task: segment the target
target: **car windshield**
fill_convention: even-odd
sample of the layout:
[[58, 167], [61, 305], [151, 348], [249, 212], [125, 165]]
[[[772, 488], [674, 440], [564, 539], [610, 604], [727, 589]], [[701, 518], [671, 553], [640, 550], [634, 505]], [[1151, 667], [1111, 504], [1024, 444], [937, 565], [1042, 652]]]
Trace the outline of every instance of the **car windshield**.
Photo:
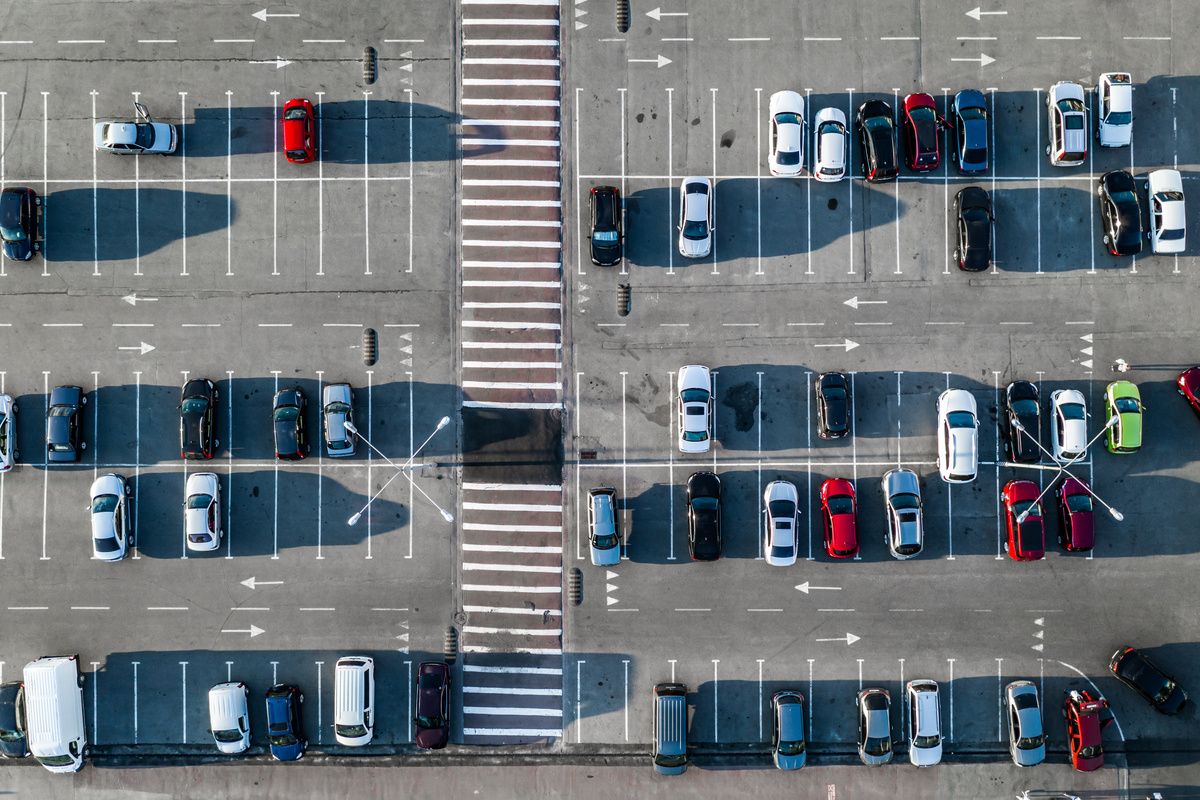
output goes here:
[[301, 160], [306, 159], [307, 155], [306, 151], [302, 150], [287, 150], [286, 153], [287, 157], [293, 160]]
[[768, 505], [770, 515], [775, 518], [794, 518], [796, 506], [791, 500], [776, 500], [770, 502]]
[[[275, 746], [280, 747], [287, 747], [294, 746], [298, 740], [292, 733], [286, 733], [281, 735], [270, 735], [270, 743]], [[285, 724], [282, 728], [287, 729]]]
[[73, 406], [65, 405], [57, 405], [52, 407], [49, 412], [49, 416], [54, 417], [64, 417], [71, 416], [75, 410]]
[[798, 151], [781, 151], [777, 153], [776, 159], [778, 164], [785, 166], [793, 166], [799, 164], [800, 159], [800, 155]]
[[58, 442], [50, 444], [49, 450], [53, 452], [73, 452], [73, 447], [66, 443], [56, 443]]
[[65, 766], [74, 764], [74, 759], [69, 755], [38, 757], [38, 761], [45, 766]]
[[120, 548], [119, 544], [114, 537], [104, 537], [100, 538], [94, 538], [94, 546], [96, 551], [100, 553], [107, 553], [118, 552]]
[[975, 428], [975, 418], [970, 412], [964, 411], [952, 411], [947, 416], [948, 425], [952, 428]]
[[1116, 398], [1115, 404], [1117, 411], [1121, 413], [1128, 413], [1139, 414], [1141, 411], [1139, 404], [1135, 399], [1127, 397]]
[[1175, 201], [1184, 202], [1184, 195], [1178, 191], [1170, 190], [1166, 191], [1158, 192], [1154, 195], [1155, 199], [1165, 202], [1170, 201]]
[[618, 235], [616, 231], [597, 231], [593, 233], [593, 241], [601, 243], [614, 243], [618, 241]]
[[977, 163], [985, 160], [987, 155], [987, 150], [980, 148], [969, 148], [964, 151], [963, 156], [963, 160], [969, 163]]
[[439, 716], [426, 716], [418, 715], [416, 718], [416, 724], [420, 727], [430, 729], [441, 729], [444, 725], [444, 720]]
[[141, 123], [136, 126], [136, 145], [143, 149], [149, 149], [154, 145], [155, 139], [155, 133], [152, 124]]
[[327, 441], [327, 447], [331, 450], [339, 450], [350, 449], [352, 445], [348, 439], [343, 438], [341, 439], [331, 439]]
[[791, 742], [780, 742], [778, 748], [779, 754], [783, 756], [795, 756], [805, 752], [806, 748], [806, 743], [802, 740]]
[[196, 533], [194, 534], [189, 534], [188, 538], [191, 542], [199, 544], [210, 542], [212, 540], [210, 535], [206, 533]]
[[913, 745], [918, 748], [929, 748], [935, 746], [940, 743], [940, 735], [927, 735], [925, 736], [918, 736], [913, 740]]
[[1113, 192], [1111, 195], [1113, 202], [1118, 205], [1136, 204], [1137, 200], [1136, 196], [1132, 190], [1123, 190], [1121, 191]]
[[19, 227], [13, 228], [0, 226], [0, 237], [9, 242], [15, 242], [24, 241], [26, 237], [25, 232]]
[[345, 414], [351, 410], [349, 405], [343, 402], [335, 402], [337, 401], [329, 403], [324, 410], [328, 414]]
[[1168, 678], [1167, 680], [1155, 696], [1153, 701], [1156, 706], [1163, 703], [1173, 694], [1176, 689], [1176, 682]]
[[306, 116], [306, 109], [302, 106], [298, 105], [287, 109], [284, 114], [284, 120], [303, 120]]
[[181, 409], [183, 413], [200, 413], [204, 412], [208, 405], [207, 399], [203, 398], [188, 398], [183, 403]]
[[274, 413], [274, 417], [275, 421], [293, 421], [297, 419], [299, 415], [299, 408], [295, 406], [283, 406], [276, 409]]
[[[1058, 109], [1065, 113], [1074, 112], [1079, 112], [1081, 113], [1085, 111], [1085, 106], [1081, 100], [1074, 98], [1062, 98], [1056, 104]], [[1079, 117], [1080, 121], [1082, 121], [1082, 117]]]
[[1110, 112], [1104, 119], [1105, 123], [1111, 125], [1127, 125], [1132, 123], [1132, 116], [1131, 112], [1124, 111], [1126, 112]]
[[844, 129], [840, 123], [833, 121], [827, 121], [820, 124], [818, 128], [818, 136], [823, 136], [827, 134], [840, 135], [844, 135]]
[[1067, 420], [1085, 420], [1085, 410], [1083, 404], [1071, 403], [1067, 403], [1060, 406], [1063, 418]]
[[876, 116], [874, 117], [869, 117], [863, 121], [863, 125], [868, 131], [883, 130], [887, 130], [891, 128], [892, 124], [890, 118], [885, 116]]
[[983, 108], [977, 107], [968, 107], [960, 110], [959, 115], [963, 121], [980, 120], [986, 120], [986, 112]]
[[708, 223], [702, 220], [698, 221], [689, 220], [685, 222], [683, 229], [683, 235], [685, 238], [698, 240], [707, 238], [708, 234]]
[[1012, 512], [1014, 517], [1018, 517], [1028, 509], [1030, 517], [1041, 517], [1041, 511], [1040, 505], [1033, 501], [1027, 500], [1013, 502]]
[[844, 400], [846, 397], [846, 392], [844, 388], [838, 387], [823, 388], [822, 391], [827, 401], [831, 401]]
[[230, 730], [222, 730], [214, 731], [213, 734], [216, 741], [230, 743], [235, 742], [239, 742], [243, 739], [243, 735], [239, 729], [232, 729]]
[[1018, 749], [1027, 750], [1034, 749], [1042, 746], [1045, 740], [1045, 734], [1031, 737], [1023, 737], [1018, 740], [1016, 745]]
[[775, 119], [777, 124], [791, 124], [798, 125], [802, 124], [801, 118], [798, 114], [791, 112], [783, 112], [776, 114]]
[[600, 535], [596, 536], [593, 542], [593, 546], [601, 550], [611, 549], [617, 546], [618, 542], [618, 536], [611, 534], [606, 535]]
[[707, 403], [709, 399], [709, 391], [702, 389], [686, 389], [681, 392], [681, 401], [686, 404], [693, 403]]
[[699, 497], [692, 500], [692, 507], [700, 511], [715, 512], [719, 503], [716, 498], [706, 497]]
[[335, 725], [336, 734], [346, 738], [359, 738], [367, 735], [368, 732], [366, 727], [362, 725]]
[[105, 494], [93, 498], [91, 506], [92, 513], [99, 513], [112, 512], [116, 509], [120, 499], [114, 495], [109, 495]]
[[1101, 756], [1104, 751], [1102, 743], [1097, 745], [1089, 746], [1080, 748], [1078, 754], [1081, 759], [1092, 759]]
[[0, 741], [9, 742], [18, 742], [24, 739], [24, 735], [18, 731], [4, 729], [0, 729]]
[[1066, 499], [1067, 508], [1072, 513], [1085, 512], [1089, 512], [1093, 511], [1092, 499], [1090, 495], [1085, 493], [1069, 495]]
[[1013, 412], [1020, 416], [1036, 416], [1039, 410], [1038, 403], [1034, 400], [1026, 398], [1013, 401], [1011, 405]]
[[901, 493], [891, 497], [891, 504], [896, 509], [915, 509], [919, 508], [919, 499], [915, 494], [907, 493]]
[[658, 754], [655, 759], [655, 764], [665, 768], [674, 768], [686, 765], [686, 754], [674, 755]]
[[684, 441], [695, 442], [703, 441], [707, 440], [708, 435], [706, 430], [702, 430], [698, 431], [684, 431]]
[[7, 452], [8, 446], [8, 421], [7, 417], [0, 417], [0, 453]]
[[187, 506], [188, 509], [207, 509], [212, 502], [212, 496], [207, 494], [195, 494], [188, 497]]
[[853, 513], [854, 509], [854, 502], [851, 497], [844, 495], [840, 495], [829, 498], [828, 503], [829, 512], [831, 515], [848, 514]]
[[1185, 236], [1185, 229], [1179, 229], [1163, 230], [1159, 232], [1158, 237], [1160, 241], [1184, 240]]
[[891, 741], [887, 738], [868, 738], [864, 744], [864, 750], [868, 756], [884, 756], [891, 752]]

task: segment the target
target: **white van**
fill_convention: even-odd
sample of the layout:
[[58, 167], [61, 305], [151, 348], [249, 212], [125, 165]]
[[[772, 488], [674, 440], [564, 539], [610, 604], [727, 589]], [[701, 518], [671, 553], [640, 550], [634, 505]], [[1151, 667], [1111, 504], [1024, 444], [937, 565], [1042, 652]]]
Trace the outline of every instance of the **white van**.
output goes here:
[[222, 753], [233, 754], [242, 753], [250, 747], [250, 737], [248, 713], [248, 691], [246, 685], [240, 682], [228, 682], [213, 686], [208, 694], [210, 721], [210, 730], [218, 748]]
[[84, 675], [79, 670], [78, 655], [39, 658], [25, 666], [23, 675], [27, 708], [27, 740], [30, 751], [49, 771], [66, 773], [78, 771], [91, 750], [87, 742], [83, 700]]
[[345, 656], [337, 661], [335, 673], [335, 703], [334, 718], [335, 738], [339, 744], [350, 746], [362, 746], [370, 743], [373, 737], [374, 663], [370, 656]]

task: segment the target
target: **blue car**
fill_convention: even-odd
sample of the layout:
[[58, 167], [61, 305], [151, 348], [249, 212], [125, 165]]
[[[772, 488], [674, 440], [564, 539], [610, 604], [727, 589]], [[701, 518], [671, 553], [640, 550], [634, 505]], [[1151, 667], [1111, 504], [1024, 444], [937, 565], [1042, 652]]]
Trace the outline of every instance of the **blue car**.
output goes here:
[[271, 754], [278, 761], [298, 761], [304, 754], [308, 743], [302, 734], [301, 710], [304, 697], [298, 686], [281, 684], [271, 687], [266, 693], [267, 723]]
[[951, 155], [957, 163], [960, 173], [967, 174], [981, 173], [988, 169], [988, 115], [983, 94], [976, 90], [964, 90], [957, 94], [953, 103], [954, 121], [951, 126], [955, 129], [956, 145]]

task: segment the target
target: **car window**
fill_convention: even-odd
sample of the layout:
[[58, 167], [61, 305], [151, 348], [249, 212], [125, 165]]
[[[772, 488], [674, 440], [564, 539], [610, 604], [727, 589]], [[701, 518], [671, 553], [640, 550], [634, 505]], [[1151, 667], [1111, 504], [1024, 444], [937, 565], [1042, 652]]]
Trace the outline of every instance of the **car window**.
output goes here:
[[188, 497], [187, 505], [188, 509], [207, 509], [212, 502], [212, 496], [207, 494], [195, 494]]
[[947, 422], [950, 428], [975, 428], [975, 417], [970, 412], [964, 411], [954, 411], [947, 414]]
[[829, 498], [827, 505], [830, 515], [846, 514], [850, 514], [854, 512], [854, 500], [848, 496], [840, 495]]
[[284, 120], [298, 120], [305, 119], [306, 115], [306, 111], [303, 106], [295, 106], [286, 110], [284, 114]]
[[1067, 420], [1085, 420], [1085, 415], [1084, 405], [1076, 403], [1065, 403], [1060, 406], [1062, 417]]

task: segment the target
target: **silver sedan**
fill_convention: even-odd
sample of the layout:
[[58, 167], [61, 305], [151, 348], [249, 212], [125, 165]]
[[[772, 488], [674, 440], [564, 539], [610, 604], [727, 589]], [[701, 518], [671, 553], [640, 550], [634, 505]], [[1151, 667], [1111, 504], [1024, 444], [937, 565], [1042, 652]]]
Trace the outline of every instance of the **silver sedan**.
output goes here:
[[347, 383], [338, 383], [325, 386], [322, 393], [322, 411], [323, 431], [327, 454], [331, 457], [349, 457], [355, 454], [356, 438], [346, 429], [346, 422], [353, 424], [352, 407], [354, 397], [351, 385]]
[[882, 486], [886, 501], [886, 510], [888, 521], [887, 545], [892, 556], [900, 560], [912, 558], [921, 552], [923, 545], [923, 530], [919, 480], [913, 471], [897, 467], [883, 475]]

